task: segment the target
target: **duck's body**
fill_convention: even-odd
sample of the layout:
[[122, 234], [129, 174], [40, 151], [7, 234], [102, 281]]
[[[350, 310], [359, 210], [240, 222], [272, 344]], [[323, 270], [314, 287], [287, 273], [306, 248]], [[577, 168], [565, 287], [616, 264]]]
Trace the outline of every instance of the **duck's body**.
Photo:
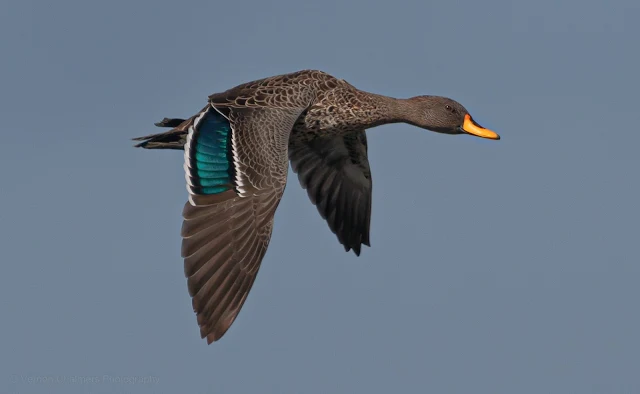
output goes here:
[[395, 99], [358, 90], [347, 82], [320, 71], [306, 70], [245, 83], [227, 91], [209, 96], [209, 102], [200, 112], [188, 119], [165, 119], [155, 125], [173, 128], [168, 132], [136, 138], [143, 141], [136, 146], [151, 149], [185, 149], [185, 168], [189, 200], [183, 210], [182, 248], [188, 285], [203, 337], [210, 343], [220, 338], [233, 322], [246, 299], [270, 240], [274, 214], [286, 185], [289, 161], [310, 198], [347, 251], [352, 249], [359, 256], [362, 244], [369, 246], [369, 228], [371, 213], [371, 175], [367, 155], [366, 129], [387, 123], [404, 122], [435, 131], [452, 134], [469, 133], [498, 140], [498, 135], [477, 125], [459, 103], [445, 97], [421, 96], [409, 99]]

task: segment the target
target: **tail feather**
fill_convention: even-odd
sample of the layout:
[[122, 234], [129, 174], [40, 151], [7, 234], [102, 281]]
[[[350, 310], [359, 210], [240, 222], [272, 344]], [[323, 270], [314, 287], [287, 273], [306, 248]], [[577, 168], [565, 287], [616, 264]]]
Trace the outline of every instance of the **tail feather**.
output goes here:
[[172, 130], [162, 133], [152, 134], [141, 137], [132, 138], [135, 141], [143, 141], [133, 146], [135, 147], [149, 149], [168, 149], [183, 150], [185, 144], [189, 126], [193, 118], [188, 119], [172, 118], [165, 118], [161, 121], [154, 124], [159, 127], [171, 127]]
[[166, 118], [166, 117], [161, 121], [154, 124], [154, 125], [158, 127], [166, 127], [175, 128], [179, 126], [186, 121], [185, 119], [175, 118]]

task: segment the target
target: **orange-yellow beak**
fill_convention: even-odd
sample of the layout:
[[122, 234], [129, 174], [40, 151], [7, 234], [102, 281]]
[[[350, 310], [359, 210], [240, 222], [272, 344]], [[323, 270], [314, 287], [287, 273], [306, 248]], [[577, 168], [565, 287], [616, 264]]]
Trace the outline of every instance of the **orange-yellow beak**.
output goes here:
[[465, 132], [469, 134], [488, 139], [499, 140], [500, 136], [496, 133], [479, 125], [473, 120], [469, 114], [466, 114], [464, 118], [463, 126], [460, 128]]

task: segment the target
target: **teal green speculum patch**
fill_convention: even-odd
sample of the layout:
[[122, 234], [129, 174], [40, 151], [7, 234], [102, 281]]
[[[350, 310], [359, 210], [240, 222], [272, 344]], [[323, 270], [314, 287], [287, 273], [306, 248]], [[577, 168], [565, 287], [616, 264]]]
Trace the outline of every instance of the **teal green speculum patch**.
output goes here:
[[228, 120], [214, 111], [210, 110], [199, 123], [191, 141], [191, 176], [194, 182], [194, 191], [199, 194], [217, 194], [229, 190], [232, 186], [230, 144], [231, 129]]

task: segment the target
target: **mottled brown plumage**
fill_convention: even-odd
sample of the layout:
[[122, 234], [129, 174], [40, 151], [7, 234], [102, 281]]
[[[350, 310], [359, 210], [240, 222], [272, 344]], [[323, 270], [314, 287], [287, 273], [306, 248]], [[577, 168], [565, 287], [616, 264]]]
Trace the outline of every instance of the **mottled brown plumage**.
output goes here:
[[[200, 112], [188, 119], [164, 119], [156, 126], [172, 128], [168, 132], [140, 137], [137, 148], [185, 150], [185, 169], [189, 199], [183, 210], [182, 253], [189, 290], [202, 336], [210, 343], [221, 338], [234, 321], [248, 295], [268, 246], [273, 226], [273, 218], [286, 184], [289, 161], [309, 197], [345, 249], [360, 254], [362, 245], [370, 246], [372, 179], [368, 161], [366, 129], [389, 123], [403, 122], [441, 133], [454, 134], [468, 133], [487, 138], [500, 139], [496, 134], [476, 124], [462, 105], [448, 98], [435, 96], [420, 96], [408, 99], [397, 99], [361, 91], [345, 81], [318, 70], [305, 70], [246, 83], [226, 91], [209, 96], [209, 102]], [[216, 160], [225, 157], [224, 171], [199, 168], [201, 149], [213, 149]], [[206, 175], [224, 180], [213, 184], [216, 189], [208, 188]], [[219, 137], [214, 144], [200, 138]], [[229, 133], [220, 122], [228, 122]]]

